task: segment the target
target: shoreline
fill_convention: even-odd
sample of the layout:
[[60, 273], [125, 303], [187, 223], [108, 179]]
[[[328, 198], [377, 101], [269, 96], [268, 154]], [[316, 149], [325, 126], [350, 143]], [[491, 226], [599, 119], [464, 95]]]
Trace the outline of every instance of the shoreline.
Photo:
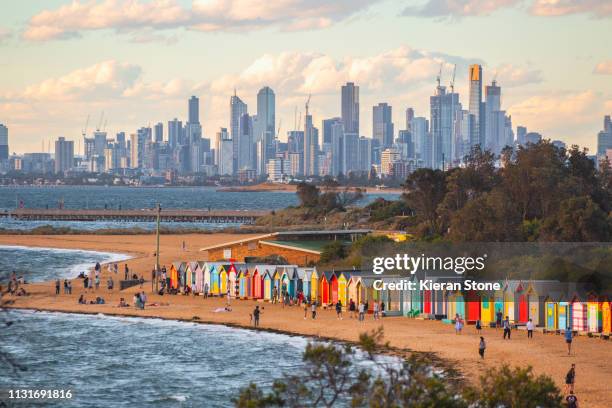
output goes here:
[[[159, 316], [140, 316], [135, 314], [115, 312], [109, 313], [79, 310], [69, 311], [57, 309], [37, 308], [26, 308], [9, 306], [5, 308], [17, 311], [30, 311], [36, 313], [53, 313], [69, 315], [73, 314], [78, 315], [91, 316], [118, 317], [138, 319], [157, 320], [207, 325], [214, 326], [222, 326], [227, 328], [276, 334], [292, 337], [296, 337], [316, 342], [328, 342], [336, 344], [350, 344], [351, 346], [359, 348], [359, 341], [347, 340], [321, 335], [304, 334], [294, 331], [264, 327], [256, 327], [246, 324], [227, 322], [221, 322], [189, 318], [171, 318]], [[382, 346], [375, 354], [399, 358], [403, 360], [413, 353], [425, 357], [428, 364], [437, 369], [444, 371], [445, 378], [458, 384], [465, 383], [466, 379], [461, 373], [451, 367], [447, 361], [439, 357], [436, 353], [430, 352], [421, 352], [405, 348], [401, 348], [389, 346]]]
[[[532, 340], [527, 339], [526, 332], [514, 330], [511, 341], [502, 340], [502, 330], [486, 328], [481, 331], [488, 344], [486, 359], [481, 361], [477, 353], [479, 335], [473, 326], [465, 327], [462, 335], [455, 335], [453, 326], [441, 322], [402, 317], [386, 317], [375, 322], [369, 314], [361, 324], [344, 313], [344, 320], [337, 320], [335, 311], [319, 309], [316, 320], [306, 319], [302, 308], [249, 300], [231, 300], [232, 312], [214, 313], [214, 309], [225, 306], [225, 298], [213, 297], [151, 294], [151, 281], [146, 281], [141, 290], [138, 286], [123, 291], [102, 289], [95, 292], [83, 290], [81, 279], [73, 279], [73, 295], [54, 295], [53, 282], [34, 283], [24, 286], [30, 295], [25, 297], [4, 297], [16, 301], [10, 308], [66, 313], [96, 314], [151, 318], [197, 323], [220, 324], [225, 326], [253, 330], [249, 316], [256, 304], [262, 309], [261, 330], [297, 336], [356, 344], [359, 334], [383, 326], [385, 340], [397, 353], [418, 353], [431, 356], [450, 372], [456, 372], [461, 381], [475, 384], [488, 368], [498, 367], [503, 363], [519, 367], [533, 366], [534, 373], [549, 375], [562, 390], [566, 371], [571, 363], [577, 363], [577, 394], [585, 406], [605, 407], [612, 398], [612, 394], [608, 389], [608, 380], [612, 374], [612, 367], [607, 363], [612, 353], [612, 342], [580, 336], [574, 340], [571, 357], [567, 355], [563, 336], [536, 332]], [[83, 236], [0, 236], [0, 245], [9, 242], [13, 245], [79, 249], [129, 253], [135, 256], [127, 262], [132, 270], [149, 280], [151, 267], [154, 263], [154, 236]], [[221, 243], [235, 240], [237, 235], [219, 233], [206, 235], [162, 235], [160, 244], [161, 264], [168, 265], [171, 261], [201, 259], [200, 248], [213, 242]], [[131, 305], [135, 291], [146, 291], [148, 298], [146, 309], [116, 308], [121, 296]], [[105, 305], [79, 305], [76, 300], [83, 293], [88, 301], [102, 295], [106, 301]], [[103, 265], [102, 282], [110, 275]], [[183, 241], [188, 243], [185, 252], [180, 248]], [[123, 268], [120, 264], [119, 277], [123, 277]], [[160, 306], [149, 306], [155, 302]]]

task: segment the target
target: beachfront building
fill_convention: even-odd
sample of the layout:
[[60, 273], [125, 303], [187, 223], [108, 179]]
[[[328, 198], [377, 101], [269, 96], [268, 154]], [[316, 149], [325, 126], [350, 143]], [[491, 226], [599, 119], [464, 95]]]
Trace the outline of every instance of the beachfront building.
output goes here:
[[612, 304], [608, 297], [604, 297], [602, 304], [602, 333], [609, 336], [612, 332]]
[[210, 261], [218, 261], [234, 259], [247, 262], [251, 259], [276, 256], [286, 260], [289, 264], [304, 265], [315, 263], [319, 260], [324, 247], [331, 242], [338, 241], [348, 244], [370, 233], [370, 230], [329, 230], [327, 231], [292, 231], [278, 232], [250, 237], [223, 244], [214, 245], [202, 248], [203, 256]]

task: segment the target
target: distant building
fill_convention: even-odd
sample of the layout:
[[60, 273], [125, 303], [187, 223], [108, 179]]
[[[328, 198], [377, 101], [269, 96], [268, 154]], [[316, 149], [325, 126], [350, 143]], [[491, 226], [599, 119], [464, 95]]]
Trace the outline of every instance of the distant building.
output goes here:
[[233, 174], [233, 143], [229, 136], [226, 128], [221, 128], [217, 135], [217, 145], [216, 150], [218, 153], [217, 163], [219, 175], [224, 176]]
[[240, 169], [245, 168], [252, 168], [251, 164], [252, 156], [252, 134], [253, 132], [251, 119], [248, 115], [248, 109], [247, 104], [242, 101], [234, 91], [234, 95], [230, 97], [230, 136], [233, 142], [234, 168], [234, 173]]
[[154, 135], [153, 139], [156, 143], [160, 143], [163, 142], [163, 124], [160, 122], [154, 126]]
[[348, 82], [341, 87], [341, 116], [344, 127], [344, 132], [359, 135], [359, 87], [352, 82]]
[[379, 141], [379, 145], [384, 149], [392, 146], [394, 135], [394, 126], [392, 120], [392, 107], [386, 103], [380, 103], [373, 107], [373, 125], [372, 136]]
[[168, 142], [171, 147], [174, 148], [180, 143], [182, 128], [182, 122], [175, 118], [174, 120], [168, 121]]
[[534, 132], [530, 132], [525, 135], [525, 139], [526, 143], [535, 144], [539, 143], [542, 139], [542, 135], [540, 133]]
[[55, 173], [62, 173], [72, 168], [74, 161], [74, 141], [68, 141], [63, 137], [59, 137], [55, 143]]
[[0, 160], [8, 160], [9, 156], [8, 132], [8, 127], [3, 124], [0, 123]]
[[400, 153], [393, 149], [385, 149], [381, 154], [381, 175], [384, 177], [390, 176], [392, 173], [392, 167], [394, 163], [400, 160]]
[[609, 149], [612, 149], [612, 123], [610, 115], [606, 115], [604, 118], [604, 126], [603, 130], [598, 133], [597, 140], [597, 157], [605, 157]]
[[280, 183], [284, 181], [286, 177], [285, 169], [284, 160], [280, 158], [276, 158], [274, 159], [270, 159], [267, 164], [267, 169], [268, 181], [275, 183]]
[[468, 106], [469, 113], [473, 115], [473, 133], [470, 138], [471, 146], [479, 145], [481, 148], [484, 147], [484, 125], [481, 131], [481, 123], [484, 117], [482, 109], [483, 108], [482, 97], [482, 67], [478, 64], [474, 64], [469, 67], [469, 108]]
[[195, 96], [191, 96], [191, 97], [188, 102], [188, 123], [194, 124], [198, 124], [200, 123], [199, 118], [199, 100], [200, 99]]

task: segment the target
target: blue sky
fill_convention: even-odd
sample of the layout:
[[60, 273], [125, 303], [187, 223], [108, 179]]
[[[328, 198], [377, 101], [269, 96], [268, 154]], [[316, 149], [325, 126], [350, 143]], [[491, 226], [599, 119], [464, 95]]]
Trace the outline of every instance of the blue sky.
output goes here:
[[340, 113], [339, 87], [349, 79], [361, 86], [361, 134], [371, 136], [372, 105], [384, 101], [392, 103], [396, 129], [404, 128], [404, 110], [411, 105], [419, 116], [429, 116], [428, 104], [440, 63], [443, 67], [442, 83], [449, 83], [453, 65], [457, 64], [456, 88], [467, 105], [467, 65], [478, 61], [484, 65], [484, 79], [488, 84], [495, 74], [502, 89], [503, 108], [512, 114], [513, 126], [523, 125], [547, 137], [594, 148], [596, 134], [602, 127], [603, 114], [612, 114], [612, 1], [592, 0], [426, 0], [422, 1], [320, 0], [279, 0], [275, 1], [237, 0], [151, 1], [139, 0], [3, 2], [0, 29], [0, 122], [8, 125], [12, 152], [40, 150], [42, 141], [62, 136], [77, 140], [89, 114], [91, 130], [104, 110], [109, 132], [134, 132], [138, 127], [175, 118], [185, 119], [188, 96], [194, 94], [201, 98], [201, 118], [205, 136], [213, 138], [220, 126], [229, 126], [229, 98], [235, 88], [255, 114], [255, 94], [260, 87], [270, 85], [277, 93], [277, 120], [282, 120], [281, 137], [294, 126], [294, 110], [302, 111], [307, 94], [312, 93], [311, 109], [316, 123]]

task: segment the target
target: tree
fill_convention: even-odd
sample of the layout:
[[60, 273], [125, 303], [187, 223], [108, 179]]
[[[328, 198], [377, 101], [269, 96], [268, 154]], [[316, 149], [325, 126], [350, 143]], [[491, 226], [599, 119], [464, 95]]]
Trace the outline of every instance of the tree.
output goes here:
[[439, 222], [437, 209], [444, 198], [446, 193], [446, 175], [442, 170], [422, 169], [418, 169], [408, 177], [404, 186], [405, 191], [402, 197], [409, 207], [415, 210], [417, 218], [428, 225], [429, 230], [433, 233], [439, 233]]
[[542, 232], [545, 239], [556, 241], [581, 242], [608, 242], [612, 237], [612, 228], [609, 217], [601, 209], [589, 196], [584, 196], [580, 197], [572, 197], [562, 202], [558, 213], [546, 219], [543, 225]]
[[335, 260], [342, 259], [346, 257], [346, 249], [342, 242], [335, 240], [325, 245], [322, 252], [321, 251], [320, 262], [323, 264], [329, 263]]
[[551, 378], [543, 375], [535, 377], [531, 366], [524, 368], [517, 367], [512, 370], [507, 364], [498, 369], [490, 369], [480, 378], [480, 389], [469, 389], [467, 393], [468, 398], [478, 407], [486, 408], [509, 407], [534, 408], [551, 408], [562, 407], [562, 398], [560, 391]]
[[296, 193], [300, 202], [300, 207], [314, 207], [318, 204], [320, 191], [316, 186], [303, 182], [298, 184], [296, 189]]

